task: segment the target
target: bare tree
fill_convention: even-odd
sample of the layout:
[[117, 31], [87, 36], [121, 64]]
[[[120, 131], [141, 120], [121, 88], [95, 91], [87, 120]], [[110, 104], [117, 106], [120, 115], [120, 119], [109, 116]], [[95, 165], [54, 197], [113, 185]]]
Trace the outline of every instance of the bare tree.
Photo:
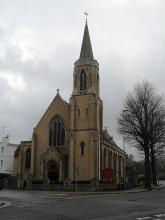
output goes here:
[[156, 154], [155, 153], [156, 149], [158, 150], [160, 146], [163, 147], [165, 142], [165, 110], [160, 97], [156, 95], [154, 89], [150, 83], [146, 82], [138, 83], [135, 87], [132, 92], [127, 95], [124, 106], [125, 111], [123, 112], [126, 114], [121, 113], [119, 120], [119, 130], [121, 134], [125, 135], [127, 141], [131, 142], [133, 146], [137, 147], [139, 150], [144, 152], [145, 160], [145, 188], [151, 188], [151, 166], [152, 168], [152, 173], [156, 174], [155, 165], [155, 158]]

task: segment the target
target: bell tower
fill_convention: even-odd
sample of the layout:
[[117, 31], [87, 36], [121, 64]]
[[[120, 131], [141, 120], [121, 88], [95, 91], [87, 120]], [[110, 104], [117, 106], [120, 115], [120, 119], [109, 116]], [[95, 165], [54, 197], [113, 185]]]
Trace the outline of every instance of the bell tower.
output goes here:
[[73, 95], [90, 94], [94, 94], [97, 96], [99, 96], [99, 65], [97, 61], [95, 60], [94, 60], [92, 48], [89, 34], [88, 25], [86, 21], [84, 32], [81, 49], [80, 55], [79, 59], [75, 62], [74, 69], [74, 73], [73, 77], [74, 77], [73, 91]]
[[76, 178], [81, 181], [87, 180], [98, 179], [100, 178], [100, 151], [101, 143], [102, 123], [103, 119], [102, 114], [103, 105], [99, 93], [99, 66], [98, 62], [94, 58], [90, 38], [88, 27], [87, 20], [86, 20], [80, 55], [79, 59], [75, 62], [74, 66], [73, 77], [73, 90], [72, 95], [70, 99], [71, 115], [70, 122], [70, 133], [69, 156], [69, 165], [70, 169], [69, 172], [69, 176], [71, 180], [76, 180]]

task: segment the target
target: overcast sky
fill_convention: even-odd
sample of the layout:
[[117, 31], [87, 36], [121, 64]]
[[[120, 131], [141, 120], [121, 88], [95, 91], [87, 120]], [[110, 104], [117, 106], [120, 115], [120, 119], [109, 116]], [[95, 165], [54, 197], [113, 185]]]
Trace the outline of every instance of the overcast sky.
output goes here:
[[[100, 67], [101, 91], [101, 97], [104, 102], [104, 124], [117, 143], [122, 147], [122, 139], [117, 130], [117, 119], [123, 107], [124, 99], [127, 93], [133, 88], [136, 83], [144, 80], [148, 80], [156, 87], [158, 94], [165, 95], [165, 5], [165, 0], [59, 0], [0, 0], [0, 135], [3, 136], [2, 127], [5, 126], [5, 134], [10, 134], [10, 142], [19, 143], [19, 141], [31, 139], [33, 129], [41, 117], [56, 94], [56, 89], [60, 87], [60, 94], [68, 102], [72, 92], [73, 78], [73, 64], [79, 57], [80, 50], [84, 28], [85, 20], [83, 13], [87, 9], [89, 13], [88, 22], [90, 35], [95, 59], [99, 62]], [[132, 152], [128, 147], [127, 152]]]

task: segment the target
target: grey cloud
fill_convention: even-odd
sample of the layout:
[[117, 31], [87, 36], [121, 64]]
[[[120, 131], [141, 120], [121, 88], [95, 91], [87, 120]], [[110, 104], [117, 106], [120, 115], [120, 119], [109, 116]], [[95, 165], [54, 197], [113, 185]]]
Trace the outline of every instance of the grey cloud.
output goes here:
[[71, 64], [69, 56], [64, 59], [62, 57], [66, 47], [70, 48], [68, 51], [72, 52], [70, 43], [67, 45], [63, 45], [55, 52], [50, 60], [37, 59], [36, 56], [34, 59], [30, 59], [23, 61], [21, 60], [22, 52], [20, 48], [10, 44], [4, 49], [5, 57], [2, 59], [0, 59], [0, 74], [5, 73], [10, 72], [16, 76], [22, 76], [22, 78], [26, 84], [27, 88], [21, 92], [16, 91], [9, 85], [5, 79], [0, 79], [0, 91], [3, 96], [1, 96], [0, 100], [2, 104], [0, 110], [0, 115], [4, 117], [0, 117], [0, 126], [5, 125], [7, 129], [6, 132], [10, 132], [12, 140], [18, 142], [23, 139], [31, 138], [32, 130], [54, 97], [56, 93], [56, 89], [60, 87], [62, 88], [62, 92], [71, 94], [72, 80], [72, 71], [73, 63]]

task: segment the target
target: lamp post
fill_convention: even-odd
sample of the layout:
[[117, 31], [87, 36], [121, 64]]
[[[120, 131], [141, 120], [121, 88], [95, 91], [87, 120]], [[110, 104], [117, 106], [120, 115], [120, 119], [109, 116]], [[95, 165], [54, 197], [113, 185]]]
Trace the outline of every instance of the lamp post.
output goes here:
[[76, 168], [76, 186], [75, 184], [76, 188], [75, 186], [76, 194], [78, 190], [78, 184], [77, 186], [78, 182], [77, 184], [78, 178], [78, 171], [79, 173], [78, 168]]
[[123, 109], [123, 149], [125, 152], [125, 112], [127, 112], [129, 111], [125, 109], [124, 111]]
[[[125, 112], [127, 112], [129, 111], [125, 109], [124, 111], [123, 109], [123, 150], [125, 153]], [[123, 164], [123, 190], [125, 187], [125, 159], [124, 157]]]

